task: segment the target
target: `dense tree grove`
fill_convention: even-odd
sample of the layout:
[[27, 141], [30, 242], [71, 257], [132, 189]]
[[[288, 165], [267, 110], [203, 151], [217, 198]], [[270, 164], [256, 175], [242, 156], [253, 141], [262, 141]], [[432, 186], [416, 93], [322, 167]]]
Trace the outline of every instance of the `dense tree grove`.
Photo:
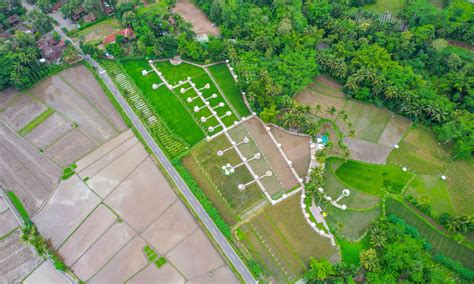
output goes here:
[[[474, 147], [473, 131], [474, 127], [473, 103], [474, 95], [473, 89], [474, 79], [472, 57], [467, 58], [451, 52], [447, 49], [448, 43], [443, 38], [473, 43], [474, 29], [473, 5], [464, 0], [453, 0], [445, 10], [439, 10], [424, 0], [409, 0], [400, 14], [384, 20], [378, 14], [349, 6], [359, 6], [366, 2], [317, 0], [297, 1], [243, 1], [238, 4], [232, 1], [216, 0], [198, 0], [197, 4], [219, 25], [227, 42], [229, 55], [243, 81], [242, 87], [246, 90], [248, 98], [257, 112], [267, 111], [276, 105], [276, 110], [281, 109], [284, 95], [290, 97], [307, 85], [318, 72], [328, 73], [343, 83], [347, 94], [362, 101], [384, 106], [415, 121], [432, 126], [442, 142], [454, 142], [458, 156], [470, 155]], [[330, 47], [317, 51], [316, 46], [321, 47], [323, 42]]]

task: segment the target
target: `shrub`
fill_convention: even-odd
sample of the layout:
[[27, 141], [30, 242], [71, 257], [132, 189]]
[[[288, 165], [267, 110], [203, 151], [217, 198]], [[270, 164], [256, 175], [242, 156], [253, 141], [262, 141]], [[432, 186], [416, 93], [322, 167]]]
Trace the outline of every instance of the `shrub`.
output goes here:
[[474, 279], [474, 271], [470, 269], [465, 267], [459, 262], [447, 257], [441, 253], [437, 253], [433, 258], [434, 261], [439, 263], [447, 267], [458, 274], [463, 278], [470, 281]]

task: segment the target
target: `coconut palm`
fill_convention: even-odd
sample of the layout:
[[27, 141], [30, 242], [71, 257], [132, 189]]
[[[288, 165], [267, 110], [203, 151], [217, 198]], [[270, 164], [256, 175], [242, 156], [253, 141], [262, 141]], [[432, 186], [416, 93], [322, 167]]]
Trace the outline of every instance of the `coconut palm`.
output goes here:
[[372, 248], [369, 249], [361, 252], [359, 256], [361, 264], [366, 270], [373, 272], [373, 271], [377, 271], [380, 267], [380, 266], [376, 250]]

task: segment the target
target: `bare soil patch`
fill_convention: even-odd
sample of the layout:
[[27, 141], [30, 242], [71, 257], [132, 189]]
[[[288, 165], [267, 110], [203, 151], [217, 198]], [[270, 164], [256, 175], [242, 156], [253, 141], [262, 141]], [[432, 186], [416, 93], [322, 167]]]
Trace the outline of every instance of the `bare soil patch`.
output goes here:
[[88, 283], [125, 283], [125, 281], [147, 265], [148, 261], [142, 249], [146, 244], [144, 240], [137, 236], [131, 241]]
[[42, 113], [47, 110], [47, 106], [34, 99], [33, 97], [23, 94], [18, 96], [18, 98], [5, 109], [2, 115], [7, 122], [17, 131], [21, 129], [33, 120]]
[[74, 125], [66, 120], [60, 115], [57, 113], [53, 113], [52, 115], [30, 132], [25, 137], [28, 141], [40, 149], [44, 149], [64, 135], [69, 131], [74, 128]]
[[116, 223], [91, 246], [72, 267], [73, 270], [80, 279], [85, 281], [91, 278], [123, 247], [133, 238], [135, 234], [132, 228], [125, 223]]
[[160, 254], [165, 254], [190, 234], [198, 228], [197, 223], [182, 202], [175, 202], [172, 206], [167, 209], [153, 224], [151, 224], [143, 234], [143, 236], [151, 245], [155, 247]]
[[19, 224], [13, 213], [9, 210], [7, 210], [0, 213], [0, 238], [4, 236], [11, 231], [19, 226]]
[[294, 99], [301, 104], [313, 106], [320, 104], [322, 112], [317, 115], [326, 118], [334, 118], [325, 111], [330, 107], [334, 107], [338, 110], [343, 109], [346, 103], [345, 99], [328, 96], [318, 93], [313, 90], [307, 88], [297, 94]]
[[170, 264], [166, 264], [159, 269], [153, 264], [151, 264], [135, 276], [129, 281], [127, 283], [133, 284], [154, 283], [185, 283], [185, 280], [181, 274]]
[[83, 222], [80, 226], [64, 244], [60, 247], [59, 252], [65, 259], [66, 264], [70, 266], [74, 264], [79, 258], [102, 234], [109, 229], [116, 220], [117, 216], [105, 206], [99, 205]]
[[54, 246], [59, 246], [94, 208], [98, 205], [100, 199], [84, 185], [84, 183], [75, 175], [66, 180], [62, 180], [54, 193], [48, 201], [46, 205], [37, 215], [32, 218], [34, 222], [43, 236], [51, 239]]
[[[85, 169], [89, 167], [96, 162], [104, 160], [104, 156], [108, 155], [111, 151], [118, 147], [126, 141], [132, 138], [136, 139], [134, 135], [132, 130], [128, 130], [115, 137], [92, 152], [85, 157], [75, 163], [77, 164], [76, 172], [81, 172]], [[123, 153], [120, 152], [116, 154], [118, 156]]]
[[219, 30], [217, 26], [212, 27], [212, 22], [208, 19], [205, 13], [197, 7], [189, 0], [177, 0], [175, 7], [173, 10], [174, 13], [178, 13], [182, 16], [184, 20], [192, 24], [193, 30], [198, 36], [207, 34], [208, 35], [212, 35], [216, 36], [220, 34]]
[[97, 147], [97, 143], [84, 134], [78, 129], [74, 129], [68, 133], [55, 143], [45, 150], [45, 154], [53, 160], [60, 166], [64, 168], [74, 162], [81, 157], [82, 157]]
[[154, 164], [150, 157], [143, 162], [103, 201], [107, 204], [138, 232], [142, 232], [167, 208], [178, 198], [173, 191], [164, 177]]
[[20, 231], [16, 231], [4, 239], [0, 241], [0, 279], [6, 283], [14, 283], [19, 282], [38, 266], [43, 260], [37, 256], [33, 249], [22, 244], [19, 239], [20, 235]]
[[103, 21], [85, 29], [79, 32], [78, 36], [84, 38], [84, 42], [95, 40], [103, 40], [103, 38], [121, 29], [120, 23], [114, 18], [110, 18], [110, 19]]
[[69, 282], [61, 276], [49, 262], [45, 261], [32, 273], [32, 274], [27, 277], [23, 283], [28, 284], [48, 283], [49, 284], [68, 284]]
[[222, 283], [239, 283], [235, 277], [232, 272], [227, 266], [223, 266], [213, 271], [211, 271], [195, 278], [189, 281], [187, 282], [189, 283], [202, 284], [217, 283], [215, 284]]
[[18, 92], [18, 91], [12, 88], [10, 88], [0, 92], [0, 111], [2, 110], [17, 96]]
[[104, 198], [132, 172], [141, 162], [147, 158], [147, 154], [142, 145], [141, 144], [137, 144], [126, 152], [89, 179], [87, 183], [91, 189], [92, 189], [103, 198]]
[[382, 145], [359, 139], [355, 138], [345, 137], [344, 142], [348, 147], [350, 151], [351, 157], [353, 159], [369, 163], [380, 164], [385, 164], [386, 160], [392, 149], [390, 147]]
[[60, 73], [61, 77], [72, 85], [76, 91], [80, 93], [108, 119], [117, 130], [122, 131], [127, 128], [121, 117], [105, 94], [98, 82], [85, 66], [81, 65], [76, 67], [70, 68]]
[[[82, 131], [99, 142], [102, 143], [114, 137], [117, 133], [107, 119], [87, 100], [73, 88], [75, 82], [67, 82], [61, 77], [61, 73], [42, 81], [31, 90], [30, 93], [41, 100], [46, 104], [62, 114], [68, 119], [76, 123]], [[103, 95], [101, 92], [98, 96]]]
[[407, 119], [397, 115], [393, 115], [384, 130], [379, 139], [378, 143], [391, 147], [399, 143], [407, 129], [411, 126], [412, 122]]
[[285, 188], [289, 190], [293, 187], [298, 184], [298, 182], [281, 154], [273, 141], [267, 132], [264, 125], [256, 118], [252, 118], [244, 123], [255, 141], [267, 159], [276, 175], [277, 175]]
[[186, 278], [190, 279], [207, 272], [216, 269], [224, 264], [223, 260], [204, 233], [200, 230], [197, 230], [167, 254], [169, 259], [179, 271], [183, 273]]
[[310, 147], [310, 138], [307, 136], [298, 136], [290, 134], [273, 126], [270, 126], [272, 133], [276, 139], [282, 146], [283, 150], [287, 156], [289, 160], [291, 160], [296, 171], [300, 177], [306, 176], [309, 166], [311, 158]]
[[328, 87], [329, 87], [340, 92], [340, 97], [344, 98], [345, 96], [345, 94], [341, 92], [343, 88], [341, 84], [334, 79], [326, 75], [320, 75], [316, 77], [315, 80], [316, 81], [320, 82]]
[[61, 173], [60, 169], [49, 160], [42, 155], [28, 143], [11, 130], [0, 120], [0, 174], [0, 181], [6, 190], [13, 190], [22, 201], [27, 211], [31, 214], [35, 213], [46, 200], [55, 186]]

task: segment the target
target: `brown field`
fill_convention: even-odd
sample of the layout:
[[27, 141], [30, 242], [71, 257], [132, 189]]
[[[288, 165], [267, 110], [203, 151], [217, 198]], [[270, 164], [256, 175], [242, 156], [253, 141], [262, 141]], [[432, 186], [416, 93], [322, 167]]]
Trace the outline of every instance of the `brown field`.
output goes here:
[[54, 161], [62, 168], [66, 167], [74, 162], [79, 158], [85, 155], [94, 149], [98, 146], [97, 142], [96, 142], [83, 133], [79, 127], [69, 132], [56, 142], [50, 146], [44, 151], [45, 155]]
[[379, 144], [385, 145], [391, 147], [399, 143], [406, 131], [408, 130], [412, 123], [411, 121], [407, 119], [397, 115], [393, 115], [389, 122], [385, 128], [378, 141]]
[[[87, 100], [82, 94], [77, 92], [73, 87], [76, 82], [68, 81], [62, 77], [62, 73], [44, 80], [29, 91], [30, 93], [50, 107], [64, 115], [69, 120], [77, 124], [84, 133], [100, 143], [107, 141], [117, 135], [115, 128], [105, 117], [102, 112], [97, 109], [95, 105]], [[104, 92], [99, 92], [97, 96], [105, 96]]]
[[72, 267], [73, 270], [80, 279], [85, 281], [90, 279], [92, 277], [103, 267], [110, 261], [117, 252], [134, 237], [135, 233], [131, 227], [125, 223], [116, 223], [95, 242], [79, 259]]
[[29, 123], [42, 113], [47, 110], [47, 106], [41, 103], [37, 100], [30, 96], [25, 94], [22, 94], [17, 97], [14, 102], [13, 102], [3, 111], [2, 115], [5, 120], [16, 130], [20, 130]]
[[307, 174], [311, 158], [310, 147], [309, 143], [311, 139], [307, 136], [298, 136], [290, 134], [284, 131], [270, 125], [271, 131], [278, 143], [282, 144], [282, 148], [289, 160], [291, 160], [296, 171], [300, 177], [304, 177]]
[[37, 215], [32, 218], [33, 222], [38, 226], [39, 230], [44, 237], [50, 238], [52, 243], [56, 246], [60, 245], [93, 209], [99, 204], [100, 200], [94, 193], [90, 191], [82, 181], [75, 175], [61, 182], [45, 206]]
[[19, 226], [19, 223], [14, 214], [8, 209], [1, 212], [0, 213], [0, 238], [11, 232], [13, 230]]
[[4, 199], [0, 196], [0, 213], [2, 213], [7, 210], [9, 209], [9, 208]]
[[122, 119], [110, 101], [104, 93], [101, 87], [90, 71], [84, 66], [81, 65], [76, 67], [70, 68], [65, 70], [60, 74], [63, 79], [71, 84], [76, 92], [81, 94], [91, 105], [96, 107], [99, 112], [107, 119], [116, 130], [121, 131], [125, 130], [126, 126]]
[[17, 95], [18, 93], [18, 91], [12, 88], [7, 89], [2, 91], [0, 91], [0, 111], [1, 111], [7, 107]]
[[20, 282], [44, 260], [37, 256], [33, 249], [20, 242], [20, 232], [19, 230], [0, 241], [0, 278], [3, 283], [15, 283]]
[[187, 210], [182, 202], [174, 202], [156, 221], [152, 223], [142, 235], [145, 240], [158, 250], [156, 251], [161, 254], [165, 254], [178, 244], [190, 234], [199, 228], [198, 225], [192, 216]]
[[130, 172], [140, 164], [147, 156], [146, 152], [141, 144], [137, 144], [126, 152], [89, 179], [87, 183], [91, 189], [92, 189], [97, 193], [103, 198], [107, 196], [118, 184], [128, 176]]
[[46, 200], [55, 186], [61, 173], [60, 169], [42, 155], [28, 143], [11, 130], [0, 120], [0, 150], [0, 181], [6, 190], [14, 190], [17, 195], [22, 201], [27, 211], [31, 214], [36, 212]]
[[58, 273], [53, 266], [49, 262], [45, 261], [38, 267], [38, 268], [33, 271], [31, 275], [28, 276], [23, 283], [28, 284], [46, 283], [51, 284], [68, 284], [69, 282]]
[[326, 118], [332, 118], [332, 116], [326, 113], [326, 109], [333, 106], [338, 110], [343, 109], [346, 104], [345, 99], [341, 98], [334, 97], [321, 94], [311, 89], [307, 88], [297, 94], [294, 99], [298, 102], [302, 104], [313, 106], [320, 104], [323, 112], [317, 115]]
[[36, 147], [40, 149], [44, 149], [62, 137], [69, 131], [74, 128], [74, 125], [66, 120], [60, 115], [57, 113], [53, 113], [52, 115], [26, 135], [25, 134], [25, 139], [32, 143]]
[[391, 152], [392, 148], [367, 141], [355, 138], [345, 137], [343, 141], [348, 147], [350, 151], [351, 157], [352, 159], [361, 161], [369, 163], [380, 164], [385, 164], [388, 156]]
[[193, 279], [188, 281], [188, 283], [204, 284], [213, 283], [217, 284], [224, 283], [239, 283], [234, 276], [229, 268], [225, 266], [223, 266], [209, 273], [197, 277]]
[[187, 0], [177, 0], [176, 3], [175, 8], [173, 8], [173, 13], [178, 13], [182, 16], [184, 20], [192, 24], [193, 30], [197, 36], [206, 35], [212, 35], [216, 36], [220, 34], [219, 30], [217, 26], [212, 27], [212, 22], [208, 19], [206, 14], [192, 3], [191, 1]]
[[171, 264], [166, 264], [159, 269], [158, 270], [154, 264], [150, 264], [150, 265], [133, 277], [127, 283], [133, 284], [154, 283], [185, 283], [185, 279]]
[[225, 264], [222, 258], [213, 247], [211, 243], [202, 230], [197, 230], [190, 235], [169, 252], [165, 255], [174, 265], [187, 279], [191, 279], [209, 272]]
[[146, 244], [144, 240], [137, 236], [126, 245], [94, 278], [89, 281], [89, 283], [124, 283], [129, 278], [138, 272], [148, 264], [148, 260], [142, 250]]
[[250, 134], [254, 140], [257, 144], [259, 148], [265, 156], [273, 170], [280, 180], [285, 188], [289, 190], [299, 183], [298, 182], [283, 157], [267, 132], [264, 125], [256, 118], [253, 118], [245, 122], [245, 124]]
[[[113, 160], [122, 154], [123, 154], [122, 150], [115, 154], [110, 158], [103, 158], [126, 141], [130, 140], [138, 141], [135, 137], [132, 130], [127, 130], [107, 142], [80, 160], [75, 164], [77, 165], [76, 172], [77, 172], [84, 176], [93, 176], [90, 174], [82, 174], [84, 170], [88, 170], [92, 167], [96, 167], [100, 170]], [[103, 166], [99, 167], [96, 163], [103, 163]], [[96, 173], [93, 171], [94, 175]], [[103, 159], [105, 162], [104, 164]]]
[[104, 201], [108, 205], [124, 219], [129, 224], [138, 232], [142, 232], [167, 208], [178, 198], [171, 188], [165, 178], [159, 171], [150, 157], [143, 162], [132, 172], [126, 178]]
[[338, 82], [334, 79], [326, 75], [320, 75], [315, 78], [315, 83], [310, 84], [310, 88], [311, 87], [317, 90], [320, 89], [332, 89], [329, 94], [333, 96], [335, 96], [343, 98], [345, 97], [345, 94], [341, 91], [343, 90], [343, 86]]
[[66, 242], [60, 247], [59, 252], [65, 259], [66, 264], [72, 266], [87, 249], [104, 233], [109, 229], [118, 217], [109, 209], [103, 205], [99, 205], [83, 222], [80, 226]]

